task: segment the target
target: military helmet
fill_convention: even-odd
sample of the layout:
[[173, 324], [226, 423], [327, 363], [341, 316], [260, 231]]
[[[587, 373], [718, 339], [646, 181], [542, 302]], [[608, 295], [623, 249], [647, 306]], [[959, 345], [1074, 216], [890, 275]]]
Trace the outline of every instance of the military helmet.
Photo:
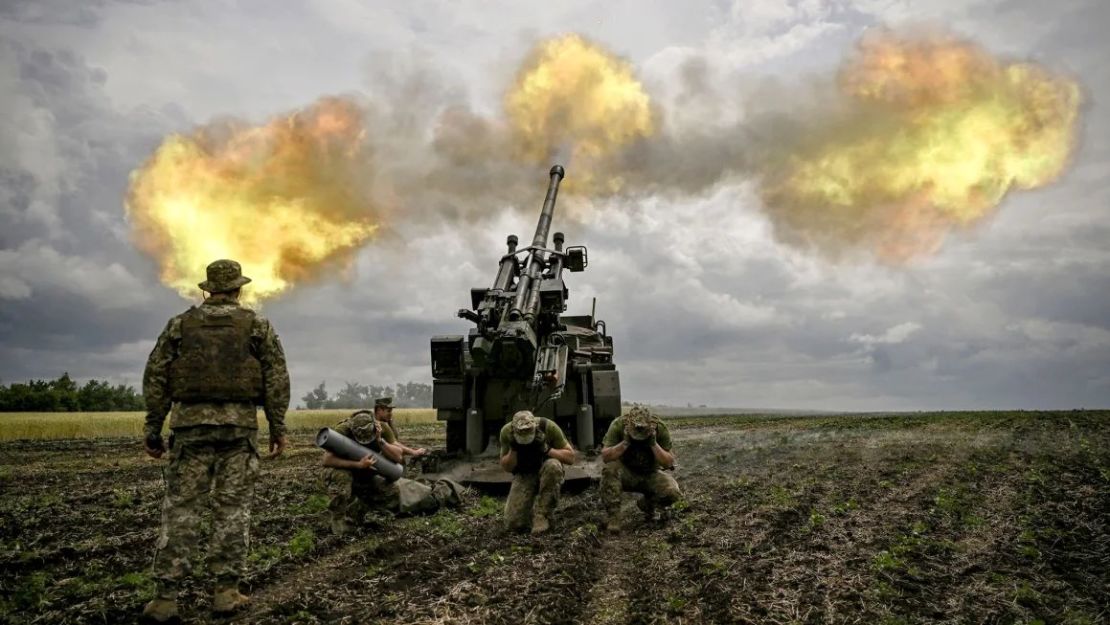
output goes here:
[[353, 413], [348, 420], [348, 426], [354, 439], [358, 442], [364, 444], [369, 444], [376, 439], [376, 434], [380, 426], [372, 413], [363, 410]]
[[634, 406], [624, 417], [625, 423], [628, 428], [630, 437], [634, 440], [646, 440], [652, 435], [655, 424], [655, 419], [649, 410], [645, 407], [639, 406]]
[[521, 410], [514, 414], [511, 427], [513, 437], [517, 444], [524, 445], [528, 445], [534, 441], [538, 425], [538, 420], [531, 411], [525, 410]]
[[207, 280], [198, 284], [201, 289], [210, 293], [221, 293], [233, 291], [250, 282], [250, 278], [243, 276], [240, 264], [234, 260], [226, 259], [219, 259], [208, 265], [206, 270]]

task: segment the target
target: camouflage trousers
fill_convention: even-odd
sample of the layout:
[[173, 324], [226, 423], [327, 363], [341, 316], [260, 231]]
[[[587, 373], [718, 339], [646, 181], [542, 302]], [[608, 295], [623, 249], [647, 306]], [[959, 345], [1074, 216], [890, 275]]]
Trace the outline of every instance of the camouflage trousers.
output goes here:
[[163, 472], [166, 490], [162, 506], [162, 525], [152, 570], [161, 594], [171, 597], [175, 594], [182, 578], [191, 572], [191, 557], [202, 547], [201, 524], [205, 508], [212, 508], [212, 526], [208, 548], [208, 569], [222, 583], [236, 583], [248, 553], [252, 503], [259, 464], [255, 430], [225, 426], [197, 426], [174, 432], [176, 441]]
[[343, 517], [360, 524], [367, 513], [373, 510], [385, 511], [395, 514], [431, 514], [444, 507], [459, 507], [462, 487], [448, 480], [439, 480], [429, 485], [425, 482], [404, 478], [391, 483], [380, 476], [368, 473], [364, 477], [349, 470], [327, 468], [322, 479], [324, 489], [330, 496], [329, 509], [334, 517]]
[[557, 505], [559, 496], [565, 473], [563, 463], [553, 458], [549, 458], [543, 462], [538, 473], [524, 474], [516, 474], [513, 479], [504, 509], [505, 526], [512, 531], [529, 530], [535, 516], [550, 517]]
[[668, 473], [659, 470], [646, 474], [635, 473], [626, 468], [622, 462], [615, 461], [604, 463], [600, 485], [600, 493], [603, 505], [610, 519], [618, 519], [621, 505], [621, 492], [636, 492], [645, 495], [641, 508], [647, 512], [657, 507], [666, 507], [682, 498], [682, 494], [675, 479]]

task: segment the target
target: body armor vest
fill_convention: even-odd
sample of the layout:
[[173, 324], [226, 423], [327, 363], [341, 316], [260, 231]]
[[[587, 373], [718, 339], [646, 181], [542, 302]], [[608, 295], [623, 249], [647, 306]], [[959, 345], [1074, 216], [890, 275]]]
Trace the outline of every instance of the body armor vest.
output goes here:
[[217, 315], [198, 307], [186, 312], [181, 321], [181, 342], [178, 356], [170, 366], [171, 397], [173, 401], [188, 402], [248, 402], [261, 403], [263, 396], [263, 379], [260, 361], [251, 352], [251, 330], [255, 317], [252, 311], [236, 307], [228, 313]]
[[621, 457], [621, 461], [625, 467], [633, 473], [643, 475], [653, 473], [657, 468], [657, 462], [651, 447], [644, 441], [636, 441], [634, 439]]
[[547, 444], [546, 440], [547, 418], [539, 417], [536, 429], [536, 439], [526, 445], [521, 445], [513, 441], [511, 447], [517, 451], [517, 463], [512, 474], [537, 474], [546, 458], [542, 451]]

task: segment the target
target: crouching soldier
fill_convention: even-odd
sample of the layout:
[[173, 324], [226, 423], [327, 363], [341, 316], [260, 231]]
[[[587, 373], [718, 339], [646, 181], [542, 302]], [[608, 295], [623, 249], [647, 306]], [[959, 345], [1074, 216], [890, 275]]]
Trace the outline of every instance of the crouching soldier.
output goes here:
[[614, 419], [603, 440], [602, 459], [604, 463], [600, 487], [601, 498], [607, 514], [606, 527], [609, 531], [620, 531], [621, 493], [625, 491], [643, 493], [643, 498], [638, 504], [648, 520], [653, 520], [657, 508], [667, 508], [682, 497], [676, 480], [663, 470], [673, 468], [675, 459], [668, 430], [665, 424], [643, 407], [634, 407], [628, 414]]
[[564, 477], [564, 466], [575, 462], [575, 453], [559, 426], [549, 419], [536, 417], [529, 411], [518, 411], [500, 431], [500, 464], [503, 469], [514, 474], [504, 513], [507, 528], [511, 531], [524, 531], [531, 528], [531, 534], [541, 534], [549, 529], [551, 516], [557, 504]]
[[[329, 504], [332, 531], [338, 534], [346, 534], [352, 524], [361, 524], [368, 512], [374, 510], [400, 514], [429, 514], [444, 508], [455, 508], [461, 506], [462, 486], [450, 480], [442, 479], [430, 484], [406, 478], [390, 481], [373, 470], [375, 459], [369, 455], [358, 461], [345, 460], [325, 450], [323, 458], [324, 473], [323, 480], [325, 490], [331, 497]], [[356, 412], [332, 429], [381, 454], [390, 460], [400, 463], [405, 452], [402, 446], [386, 440], [380, 423], [366, 410]]]
[[419, 457], [427, 455], [427, 449], [423, 448], [415, 448], [409, 447], [400, 441], [392, 422], [393, 414], [392, 397], [382, 397], [375, 399], [374, 405], [374, 417], [379, 423], [382, 429], [382, 438], [386, 441], [400, 447], [405, 456]]

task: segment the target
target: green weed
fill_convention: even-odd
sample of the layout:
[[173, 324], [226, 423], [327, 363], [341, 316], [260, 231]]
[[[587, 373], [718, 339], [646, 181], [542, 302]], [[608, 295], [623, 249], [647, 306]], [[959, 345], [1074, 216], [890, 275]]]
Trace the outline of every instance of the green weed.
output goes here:
[[773, 505], [780, 507], [790, 508], [794, 507], [797, 503], [795, 496], [788, 490], [781, 486], [776, 485], [771, 487], [770, 494], [770, 500]]
[[477, 503], [466, 510], [466, 514], [473, 517], [480, 518], [498, 515], [502, 512], [503, 506], [499, 500], [489, 496], [483, 495]]
[[327, 510], [330, 500], [328, 496], [321, 494], [316, 494], [310, 496], [302, 502], [290, 506], [290, 512], [297, 514], [317, 514]]
[[[48, 586], [51, 580], [47, 572], [38, 571], [29, 575], [16, 585], [11, 595], [10, 603], [17, 609], [41, 609], [50, 605], [46, 595]], [[1, 607], [8, 602], [0, 603]], [[10, 612], [6, 608], [5, 613]]]
[[681, 597], [672, 595], [667, 597], [666, 601], [667, 605], [667, 611], [672, 615], [677, 615], [682, 612], [687, 604], [687, 600]]
[[314, 549], [316, 541], [316, 537], [314, 531], [310, 528], [305, 527], [299, 529], [287, 545], [288, 552], [295, 557], [299, 557], [308, 553]]
[[454, 538], [459, 536], [464, 533], [465, 529], [460, 520], [460, 516], [450, 511], [442, 510], [433, 515], [414, 519], [412, 523], [425, 529], [429, 535], [445, 538]]
[[116, 583], [121, 586], [132, 589], [136, 591], [140, 599], [144, 601], [154, 597], [156, 586], [155, 582], [147, 573], [141, 572], [129, 572], [117, 578]]
[[808, 524], [808, 529], [811, 531], [815, 530], [824, 524], [826, 520], [826, 517], [815, 509], [813, 509], [809, 515]]
[[135, 498], [132, 492], [120, 489], [113, 490], [113, 497], [109, 505], [114, 508], [121, 509], [133, 507], [135, 504]]

